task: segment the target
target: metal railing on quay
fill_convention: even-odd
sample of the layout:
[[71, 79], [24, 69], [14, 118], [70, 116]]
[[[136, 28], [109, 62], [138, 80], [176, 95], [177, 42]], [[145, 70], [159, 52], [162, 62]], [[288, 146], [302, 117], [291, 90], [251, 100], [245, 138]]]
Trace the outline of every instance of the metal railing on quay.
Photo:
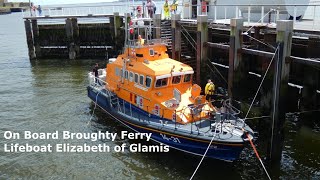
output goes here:
[[[292, 19], [294, 22], [294, 26], [301, 29], [312, 30], [320, 30], [320, 3], [316, 2], [311, 2], [308, 4], [233, 4], [207, 4], [205, 7], [201, 5], [193, 5], [187, 2], [179, 3], [176, 13], [181, 15], [182, 19], [196, 21], [192, 20], [197, 18], [198, 15], [207, 15], [210, 22], [218, 24], [230, 24], [229, 20], [232, 18], [237, 18], [242, 17], [245, 21], [245, 25], [273, 25], [278, 19]], [[31, 11], [28, 9], [23, 9], [23, 17], [47, 17], [70, 16], [85, 16], [104, 15], [108, 14], [113, 15], [114, 12], [118, 12], [123, 15], [125, 13], [131, 13], [132, 17], [138, 18], [143, 17], [149, 18], [147, 7], [141, 2], [133, 4], [113, 4], [96, 6], [98, 5], [78, 5], [62, 7], [44, 7], [41, 13], [38, 11]], [[163, 3], [157, 1], [156, 5], [157, 9], [156, 14], [162, 14], [163, 19], [164, 17]], [[137, 7], [140, 6], [141, 8], [138, 13]], [[174, 14], [173, 10], [170, 14]]]
[[32, 11], [28, 9], [23, 10], [23, 17], [45, 17], [66, 16], [81, 16], [96, 15], [113, 14], [113, 12], [121, 12], [122, 14], [125, 12], [130, 12], [129, 7], [130, 6], [125, 6], [125, 8], [123, 4], [115, 4], [111, 5], [104, 5], [100, 6], [94, 5], [78, 5], [67, 7], [46, 7], [42, 8], [42, 12], [40, 14], [38, 10]]

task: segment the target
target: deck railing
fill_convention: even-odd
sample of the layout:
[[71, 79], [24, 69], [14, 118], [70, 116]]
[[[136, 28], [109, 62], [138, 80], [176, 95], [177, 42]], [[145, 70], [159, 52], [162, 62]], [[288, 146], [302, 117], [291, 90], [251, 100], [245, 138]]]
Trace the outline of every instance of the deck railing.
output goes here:
[[40, 15], [38, 11], [31, 11], [28, 9], [23, 10], [23, 17], [31, 17], [29, 16], [38, 17], [45, 16], [49, 17], [60, 16], [86, 16], [91, 14], [92, 15], [109, 14], [113, 14], [113, 12], [130, 12], [129, 7], [121, 4], [116, 4], [112, 5], [105, 5], [101, 6], [91, 5], [78, 5], [67, 7], [48, 7], [42, 8], [42, 11]]
[[[279, 5], [271, 4], [238, 4], [240, 5], [232, 4], [210, 4], [206, 7], [209, 11], [202, 12], [202, 5], [192, 5], [186, 2], [179, 4], [177, 12], [175, 13], [181, 14], [182, 19], [196, 19], [196, 16], [204, 14], [208, 16], [209, 20], [214, 23], [229, 24], [229, 19], [237, 17], [241, 17], [245, 19], [247, 25], [264, 25], [274, 23], [279, 19], [288, 19], [290, 18], [294, 20], [294, 25], [298, 28], [308, 30], [320, 30], [320, 2], [311, 2], [307, 5], [299, 4], [277, 4]], [[46, 17], [69, 16], [83, 16], [113, 14], [113, 12], [118, 12], [123, 15], [125, 13], [131, 13], [133, 17], [139, 17], [137, 10], [138, 6], [142, 7], [141, 12], [143, 13], [141, 17], [149, 17], [146, 6], [142, 6], [142, 1], [134, 4], [121, 4], [103, 5], [99, 6], [95, 5], [79, 5], [60, 7], [51, 7], [43, 8], [41, 14], [37, 11], [31, 11], [27, 9], [23, 11], [23, 17], [36, 16]], [[164, 19], [163, 2], [156, 2], [157, 9], [156, 14], [160, 13]], [[287, 8], [291, 12], [291, 16], [287, 12]]]
[[[305, 30], [320, 30], [320, 26], [318, 25], [320, 22], [320, 3], [313, 2], [315, 3], [309, 2], [311, 3], [307, 5], [303, 4], [289, 4], [285, 5], [281, 4], [277, 5], [265, 4], [261, 4], [257, 5], [251, 4], [231, 5], [227, 4], [213, 5], [209, 5], [209, 12], [198, 12], [198, 14], [206, 14], [213, 23], [225, 24], [229, 24], [231, 18], [238, 18], [240, 17], [244, 19], [246, 25], [269, 25], [273, 23], [280, 19], [292, 19], [294, 22], [294, 27]], [[291, 13], [291, 15], [287, 13], [287, 8]]]

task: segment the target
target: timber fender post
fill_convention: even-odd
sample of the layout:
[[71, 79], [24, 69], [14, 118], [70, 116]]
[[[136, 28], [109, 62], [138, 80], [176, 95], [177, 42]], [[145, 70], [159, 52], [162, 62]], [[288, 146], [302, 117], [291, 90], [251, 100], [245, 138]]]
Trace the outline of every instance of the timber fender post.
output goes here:
[[73, 37], [74, 45], [75, 53], [76, 57], [74, 58], [78, 58], [80, 55], [80, 42], [79, 31], [79, 27], [78, 23], [77, 18], [72, 18], [71, 20], [73, 31]]
[[293, 21], [289, 20], [277, 20], [277, 42], [278, 50], [274, 60], [274, 64], [275, 70], [273, 81], [273, 97], [272, 101], [271, 126], [271, 139], [270, 144], [267, 155], [268, 155], [268, 159], [271, 165], [278, 165], [281, 159], [284, 140], [284, 128], [285, 116], [287, 104], [286, 105], [287, 99], [288, 86], [290, 67], [290, 62], [286, 60], [291, 56], [292, 37], [293, 29]]
[[306, 66], [304, 67], [303, 68], [303, 81], [302, 96], [302, 100], [300, 106], [300, 111], [306, 111], [315, 109], [319, 106], [319, 102], [317, 98], [317, 91], [319, 84], [320, 79], [319, 78], [319, 70], [318, 70], [312, 66]]
[[228, 81], [228, 94], [231, 99], [233, 98], [234, 92], [237, 88], [233, 88], [236, 87], [241, 87], [240, 82], [241, 84], [241, 79], [245, 76], [245, 72], [243, 63], [242, 58], [241, 50], [243, 39], [242, 32], [243, 26], [243, 22], [244, 22], [242, 18], [232, 18], [230, 22], [230, 37], [229, 60]]
[[32, 61], [32, 59], [36, 59], [36, 56], [34, 48], [33, 37], [31, 25], [31, 23], [29, 19], [27, 19], [24, 21], [26, 33], [26, 38], [27, 40], [28, 50], [29, 57]]
[[114, 35], [116, 39], [120, 34], [119, 32], [120, 24], [120, 17], [118, 12], [114, 12], [114, 25], [113, 23], [114, 27]]
[[40, 40], [39, 37], [39, 28], [37, 23], [37, 19], [33, 19], [31, 20], [32, 24], [32, 28], [33, 38], [35, 50], [36, 58], [40, 58], [41, 56]]
[[154, 19], [154, 23], [155, 29], [154, 33], [155, 32], [153, 37], [155, 37], [155, 39], [161, 39], [161, 14], [155, 14]]
[[120, 41], [124, 38], [120, 38], [121, 36], [121, 31], [120, 27], [124, 25], [123, 23], [123, 19], [120, 17], [118, 12], [114, 12], [114, 16], [111, 18], [110, 19], [110, 24], [111, 28], [113, 25], [113, 40], [115, 44], [114, 45], [115, 49], [118, 54], [120, 54], [121, 51], [123, 46], [123, 41]]
[[74, 35], [74, 31], [73, 24], [74, 24], [72, 18], [67, 18], [66, 21], [66, 27], [65, 25], [66, 31], [67, 40], [68, 46], [67, 44], [68, 49], [69, 59], [72, 60], [76, 59], [77, 55], [76, 51]]
[[[320, 89], [319, 83], [320, 79], [320, 71], [316, 68], [313, 66], [306, 66], [304, 67], [303, 68], [303, 78], [302, 99], [301, 104], [299, 108], [299, 110], [304, 111], [316, 109], [317, 109], [318, 106], [319, 108], [320, 102], [317, 97], [318, 95], [317, 90]], [[319, 56], [318, 52], [320, 47], [320, 37], [312, 37], [312, 35], [309, 39], [308, 43], [307, 56], [310, 58], [318, 58]]]
[[172, 58], [178, 61], [180, 61], [181, 49], [181, 27], [178, 21], [180, 21], [181, 17], [181, 15], [179, 14], [173, 14], [171, 18], [171, 25], [172, 31], [171, 29], [172, 37]]
[[[254, 38], [257, 39], [261, 39], [260, 34], [261, 27], [259, 26], [255, 26], [254, 29]], [[253, 40], [252, 42], [253, 46], [254, 44], [256, 48], [259, 49], [260, 45], [261, 44], [257, 41]]]
[[[208, 72], [206, 64], [207, 64], [207, 46], [205, 46], [205, 43], [208, 42], [208, 19], [207, 15], [198, 15], [197, 18], [197, 37], [196, 44], [197, 42], [196, 63], [196, 83], [202, 86], [203, 87], [205, 85], [206, 81], [206, 79], [200, 77], [206, 77], [205, 72]], [[202, 73], [201, 70], [201, 69], [203, 69]], [[202, 82], [201, 80], [202, 78]]]

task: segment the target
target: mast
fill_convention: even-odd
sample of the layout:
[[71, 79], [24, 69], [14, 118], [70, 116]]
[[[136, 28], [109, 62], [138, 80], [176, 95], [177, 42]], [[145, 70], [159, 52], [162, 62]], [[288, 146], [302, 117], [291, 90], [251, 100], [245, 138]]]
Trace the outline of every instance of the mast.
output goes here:
[[125, 49], [128, 44], [128, 20], [130, 16], [129, 13], [125, 13], [125, 40], [124, 47]]
[[[149, 24], [149, 29], [148, 34], [150, 37], [150, 42], [152, 39], [152, 31], [151, 27], [152, 29], [151, 22], [152, 24], [152, 19], [150, 19]], [[150, 43], [149, 40], [148, 43]]]

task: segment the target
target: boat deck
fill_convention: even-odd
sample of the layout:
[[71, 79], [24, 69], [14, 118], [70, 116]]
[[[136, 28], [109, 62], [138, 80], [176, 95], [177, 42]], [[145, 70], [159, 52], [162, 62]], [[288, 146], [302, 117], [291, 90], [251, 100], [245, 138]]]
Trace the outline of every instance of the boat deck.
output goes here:
[[[109, 100], [112, 107], [114, 109], [120, 114], [135, 123], [143, 124], [143, 126], [148, 126], [156, 129], [163, 130], [174, 133], [200, 137], [209, 140], [214, 136], [216, 141], [232, 141], [236, 142], [242, 139], [243, 132], [240, 127], [250, 128], [243, 123], [244, 122], [237, 120], [233, 120], [236, 118], [231, 116], [227, 117], [228, 116], [223, 117], [223, 120], [215, 120], [214, 118], [210, 119], [205, 119], [198, 121], [186, 124], [181, 124], [171, 120], [165, 119], [161, 117], [149, 114], [125, 101], [119, 98], [114, 94], [110, 92], [105, 90], [104, 87], [98, 86], [93, 87]], [[247, 129], [251, 131], [251, 129]]]

